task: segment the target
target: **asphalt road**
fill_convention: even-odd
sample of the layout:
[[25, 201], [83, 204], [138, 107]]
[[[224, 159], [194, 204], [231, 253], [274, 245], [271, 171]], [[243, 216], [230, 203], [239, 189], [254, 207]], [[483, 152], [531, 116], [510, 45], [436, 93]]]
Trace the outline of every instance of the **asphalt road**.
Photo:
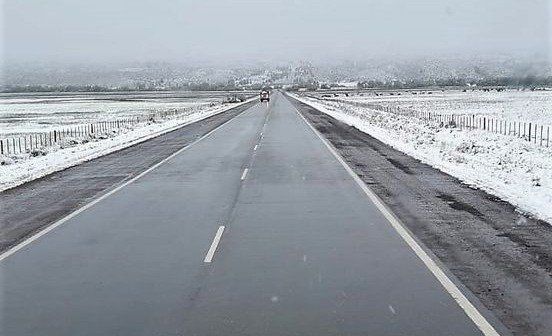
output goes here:
[[167, 133], [112, 153], [48, 175], [0, 193], [0, 252], [4, 251], [32, 235], [36, 232], [89, 203], [103, 194], [123, 183], [135, 177], [183, 147], [187, 146], [212, 130], [231, 119], [257, 102], [253, 102], [238, 106], [227, 111], [184, 126]]
[[431, 260], [423, 262], [414, 242], [408, 241], [384, 215], [380, 206], [369, 197], [349, 172], [283, 96], [276, 94], [270, 104], [258, 104], [221, 126], [201, 141], [169, 158], [156, 168], [103, 199], [1, 261], [2, 291], [2, 335], [430, 335], [482, 335], [475, 322], [485, 329], [487, 320], [467, 303], [452, 281]]

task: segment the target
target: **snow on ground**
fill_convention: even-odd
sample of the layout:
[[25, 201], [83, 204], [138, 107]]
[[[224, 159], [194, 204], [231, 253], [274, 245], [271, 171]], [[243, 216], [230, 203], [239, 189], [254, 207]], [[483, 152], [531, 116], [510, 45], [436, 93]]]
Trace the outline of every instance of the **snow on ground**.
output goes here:
[[[370, 103], [416, 110], [421, 111], [430, 111], [437, 114], [446, 113], [486, 115], [515, 121], [534, 122], [541, 124], [552, 124], [552, 91], [531, 91], [507, 90], [499, 92], [493, 91], [485, 92], [480, 90], [474, 91], [447, 90], [443, 92], [439, 90], [404, 90], [400, 91], [375, 91], [351, 92], [347, 98], [342, 92], [338, 97], [330, 97], [340, 101], [349, 102]], [[325, 92], [314, 94], [320, 96]], [[333, 92], [327, 92], [325, 94], [333, 94]]]
[[195, 122], [237, 106], [244, 103], [219, 105], [214, 106], [198, 106], [187, 109], [181, 114], [173, 118], [135, 126], [134, 128], [121, 129], [117, 132], [101, 134], [95, 139], [91, 141], [83, 141], [75, 139], [69, 139], [60, 146], [49, 147], [35, 152], [36, 157], [29, 153], [13, 157], [0, 156], [0, 192], [5, 190], [52, 173], [110, 153], [130, 146], [178, 128], [190, 123]]
[[107, 121], [139, 116], [157, 112], [209, 105], [222, 102], [224, 93], [206, 95], [208, 94], [189, 92], [177, 93], [151, 92], [138, 93], [51, 93], [29, 94], [0, 94], [0, 137], [7, 138], [37, 132], [49, 132], [65, 126], [79, 125], [101, 121]]
[[435, 123], [431, 123], [416, 118], [354, 106], [349, 103], [326, 101], [310, 97], [294, 96], [300, 100], [337, 119], [342, 121], [415, 158], [460, 179], [467, 184], [484, 190], [516, 206], [522, 211], [552, 223], [552, 152], [552, 148], [544, 148], [537, 145], [514, 137], [491, 133], [479, 130], [463, 130], [441, 127]]

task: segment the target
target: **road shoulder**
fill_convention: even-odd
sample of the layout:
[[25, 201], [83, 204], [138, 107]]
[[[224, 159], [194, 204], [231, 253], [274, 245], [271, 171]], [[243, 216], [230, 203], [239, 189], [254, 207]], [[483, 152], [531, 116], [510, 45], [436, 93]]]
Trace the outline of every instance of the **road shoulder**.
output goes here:
[[478, 298], [488, 308], [516, 334], [548, 335], [552, 327], [549, 317], [552, 313], [552, 281], [550, 276], [552, 268], [552, 249], [548, 243], [552, 238], [552, 228], [549, 224], [526, 217], [516, 211], [514, 207], [479, 190], [475, 190], [463, 184], [456, 179], [397, 151], [353, 127], [348, 126], [304, 104], [294, 102], [302, 113], [316, 129], [324, 135], [356, 173], [391, 209], [399, 218]]

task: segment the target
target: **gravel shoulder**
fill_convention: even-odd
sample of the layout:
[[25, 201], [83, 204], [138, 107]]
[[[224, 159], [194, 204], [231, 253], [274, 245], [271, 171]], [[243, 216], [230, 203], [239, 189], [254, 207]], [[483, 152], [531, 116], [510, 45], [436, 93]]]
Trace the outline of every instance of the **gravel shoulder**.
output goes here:
[[528, 217], [517, 211], [512, 205], [484, 192], [463, 184], [459, 180], [394, 149], [369, 135], [345, 124], [305, 104], [290, 98], [303, 115], [328, 139], [353, 169], [378, 195], [427, 248], [431, 250], [438, 258], [480, 301], [487, 308], [516, 335], [550, 335], [552, 331], [552, 243], [552, 227], [549, 223]]

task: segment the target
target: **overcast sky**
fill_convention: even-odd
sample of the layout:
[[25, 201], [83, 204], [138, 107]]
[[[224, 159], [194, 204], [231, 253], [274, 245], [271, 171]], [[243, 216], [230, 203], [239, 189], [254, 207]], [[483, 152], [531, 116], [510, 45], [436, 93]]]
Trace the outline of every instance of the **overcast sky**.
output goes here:
[[376, 56], [390, 56], [478, 55], [509, 54], [522, 52], [526, 54], [547, 53], [551, 45], [551, 0], [436, 0], [428, 1], [400, 0], [244, 0], [235, 1], [209, 0], [3, 0], [2, 14], [3, 50], [5, 61], [33, 61], [116, 62], [162, 60], [171, 61], [206, 60], [214, 61], [223, 60], [239, 61], [358, 58]]

